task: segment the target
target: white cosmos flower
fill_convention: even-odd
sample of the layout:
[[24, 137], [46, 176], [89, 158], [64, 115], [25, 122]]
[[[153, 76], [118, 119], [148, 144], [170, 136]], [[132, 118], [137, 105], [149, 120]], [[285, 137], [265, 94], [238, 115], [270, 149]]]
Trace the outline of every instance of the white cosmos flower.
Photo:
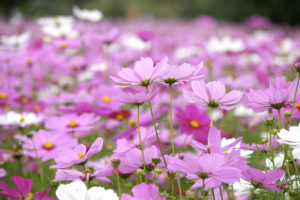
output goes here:
[[78, 6], [74, 6], [73, 8], [73, 12], [74, 16], [75, 16], [79, 19], [84, 21], [93, 22], [93, 23], [98, 22], [103, 18], [103, 13], [98, 10], [93, 9], [95, 10], [80, 9]]
[[142, 40], [138, 37], [134, 35], [128, 35], [130, 34], [123, 36], [121, 40], [122, 45], [127, 48], [131, 49], [135, 51], [145, 51], [150, 49], [151, 47], [151, 43]]
[[236, 52], [241, 51], [245, 48], [243, 43], [242, 40], [238, 39], [234, 39], [230, 37], [226, 36], [227, 37], [218, 38], [214, 36], [212, 37], [211, 37], [207, 43], [206, 47], [209, 53], [210, 52], [229, 52], [227, 51]]
[[19, 113], [12, 111], [10, 111], [1, 115], [0, 116], [0, 125], [18, 125], [22, 127], [26, 127], [25, 126], [39, 123], [42, 119], [42, 116], [38, 115], [34, 113]]
[[58, 200], [117, 200], [119, 199], [117, 195], [114, 191], [110, 189], [106, 190], [104, 188], [100, 187], [93, 187], [88, 190], [85, 184], [81, 181], [74, 181], [74, 182], [67, 184], [60, 184], [56, 192], [56, 197], [57, 195]]
[[30, 33], [29, 32], [25, 32], [19, 35], [2, 36], [1, 39], [2, 44], [6, 45], [4, 46], [17, 47], [24, 46], [28, 41], [30, 37]]
[[299, 148], [300, 146], [300, 133], [299, 135], [300, 129], [300, 124], [297, 126], [292, 126], [288, 129], [290, 130], [283, 129], [279, 130], [281, 131], [277, 133], [278, 137], [279, 137], [278, 142], [282, 144], [287, 144], [291, 146], [293, 148]]

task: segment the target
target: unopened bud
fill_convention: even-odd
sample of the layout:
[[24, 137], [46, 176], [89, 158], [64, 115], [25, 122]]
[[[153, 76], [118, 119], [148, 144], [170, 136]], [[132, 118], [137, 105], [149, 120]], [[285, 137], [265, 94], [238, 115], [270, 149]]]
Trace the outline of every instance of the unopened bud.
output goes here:
[[118, 167], [120, 164], [120, 159], [118, 158], [112, 158], [111, 161], [111, 165], [115, 167]]
[[162, 160], [158, 157], [153, 157], [152, 159], [152, 163], [155, 165], [159, 164], [161, 161]]

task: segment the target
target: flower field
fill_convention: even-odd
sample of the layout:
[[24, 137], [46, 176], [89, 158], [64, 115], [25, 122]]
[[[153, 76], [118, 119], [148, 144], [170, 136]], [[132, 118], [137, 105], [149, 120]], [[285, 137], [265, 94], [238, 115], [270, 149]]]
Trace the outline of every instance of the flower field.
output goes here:
[[261, 16], [253, 16], [240, 24], [221, 21], [204, 15], [192, 20], [123, 20], [106, 18], [97, 10], [89, 11], [74, 7], [72, 16], [43, 17], [14, 23], [0, 21], [0, 199], [23, 200], [174, 200], [209, 200], [300, 199], [300, 91], [299, 87], [300, 67], [300, 28], [276, 25]]

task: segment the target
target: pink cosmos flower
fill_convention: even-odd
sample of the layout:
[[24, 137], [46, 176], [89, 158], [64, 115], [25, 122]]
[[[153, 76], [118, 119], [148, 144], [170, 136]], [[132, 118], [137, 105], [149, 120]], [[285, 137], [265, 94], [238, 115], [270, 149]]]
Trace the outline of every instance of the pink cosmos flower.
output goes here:
[[83, 115], [68, 114], [68, 115], [57, 117], [52, 117], [48, 119], [45, 123], [45, 127], [49, 130], [53, 130], [65, 132], [76, 132], [74, 133], [88, 131], [94, 128], [94, 123], [98, 121], [99, 119], [100, 118], [92, 114], [81, 114]]
[[87, 151], [87, 147], [83, 144], [80, 144], [75, 147], [75, 148], [71, 150], [67, 150], [63, 152], [56, 158], [55, 159], [56, 165], [52, 165], [51, 168], [65, 168], [78, 164], [86, 162], [88, 159], [88, 158], [97, 153], [101, 151], [103, 147], [103, 139], [100, 137], [98, 137], [91, 146], [90, 146]]
[[189, 64], [185, 63], [182, 64], [178, 66], [174, 65], [172, 65], [169, 69], [168, 73], [162, 76], [162, 81], [167, 84], [178, 84], [193, 80], [198, 79], [200, 79], [204, 77], [204, 75], [199, 74], [200, 71], [203, 67], [203, 62], [202, 62], [197, 66], [195, 67]]
[[192, 180], [195, 179], [198, 181], [190, 188], [193, 189], [198, 188], [203, 186], [203, 180], [204, 178], [205, 189], [213, 188], [219, 186], [223, 183], [232, 183], [238, 180], [241, 176], [241, 170], [233, 166], [234, 162], [226, 156], [221, 154], [206, 154], [199, 157], [189, 156], [185, 156], [184, 161], [173, 157], [168, 157], [168, 164], [169, 168], [187, 174], [187, 178]]
[[114, 170], [111, 165], [106, 165], [104, 168], [93, 171], [93, 170], [89, 168], [85, 168], [83, 171], [73, 170], [75, 169], [68, 170], [62, 169], [58, 169], [56, 173], [55, 179], [59, 181], [72, 180], [80, 180], [84, 181], [84, 180], [88, 181], [94, 178], [100, 181], [112, 184], [112, 182], [111, 180], [107, 178], [107, 176], [111, 176], [114, 172]]
[[240, 137], [230, 144], [227, 145], [223, 147], [221, 145], [221, 130], [218, 130], [216, 127], [212, 126], [209, 131], [208, 138], [208, 144], [206, 145], [200, 143], [196, 141], [195, 140], [191, 142], [191, 145], [198, 151], [204, 152], [207, 153], [221, 153], [233, 147], [237, 144], [242, 140], [242, 137]]
[[250, 166], [244, 165], [242, 168], [242, 178], [250, 182], [251, 182], [254, 187], [262, 187], [269, 190], [283, 192], [283, 190], [278, 188], [278, 186], [283, 186], [284, 184], [288, 182], [289, 181], [283, 182], [275, 182], [278, 180], [284, 175], [284, 171], [280, 170], [270, 170], [266, 172], [264, 172], [258, 169], [249, 167]]
[[167, 198], [165, 197], [159, 197], [158, 199], [159, 193], [159, 191], [156, 185], [152, 184], [146, 185], [148, 184], [142, 183], [141, 184], [134, 186], [132, 189], [133, 196], [132, 196], [128, 194], [122, 194], [121, 199], [122, 200], [164, 200]]
[[124, 84], [126, 86], [142, 86], [146, 87], [150, 85], [152, 83], [158, 80], [160, 77], [168, 72], [167, 58], [165, 58], [154, 66], [154, 64], [151, 58], [147, 57], [148, 58], [142, 58], [138, 61], [136, 62], [133, 69], [129, 68], [122, 68], [122, 70], [118, 72], [118, 77], [116, 77], [112, 76], [111, 79], [120, 84]]
[[11, 187], [5, 183], [1, 181], [0, 182], [0, 189], [3, 191], [0, 191], [0, 194], [2, 194], [6, 196], [12, 200], [28, 199], [37, 200], [52, 200], [52, 198], [45, 196], [49, 193], [50, 189], [45, 190], [34, 194], [30, 192], [32, 188], [33, 182], [31, 179], [26, 179], [20, 176], [13, 176], [15, 177], [11, 177], [16, 186], [16, 189]]
[[138, 88], [134, 89], [130, 88], [125, 88], [123, 92], [121, 94], [119, 100], [124, 103], [138, 104], [138, 105], [153, 99], [158, 94], [159, 90], [159, 89], [155, 87], [156, 88], [150, 89], [147, 93], [146, 88]]
[[24, 136], [16, 136], [16, 138], [24, 142], [23, 147], [24, 153], [29, 156], [35, 158], [37, 157], [42, 159], [42, 161], [47, 161], [51, 159], [56, 158], [60, 153], [70, 149], [76, 145], [77, 145], [77, 139], [72, 137], [69, 135], [62, 133], [55, 133], [42, 130], [40, 130], [37, 132], [32, 134], [34, 135], [32, 139], [28, 138]]
[[242, 92], [237, 90], [233, 90], [226, 94], [225, 91], [225, 87], [221, 82], [217, 81], [208, 82], [207, 84], [202, 80], [198, 81], [192, 81], [191, 85], [192, 87], [193, 92], [192, 92], [185, 90], [184, 93], [184, 97], [191, 103], [196, 103], [202, 107], [205, 108], [209, 107], [214, 108], [218, 107], [218, 108], [226, 110], [229, 110], [235, 107], [235, 104], [239, 102], [242, 97], [243, 93]]
[[176, 118], [180, 123], [179, 129], [183, 131], [184, 133], [189, 134], [193, 134], [196, 140], [203, 142], [203, 143], [207, 141], [207, 134], [210, 123], [210, 119], [208, 115], [203, 111], [199, 109], [194, 105], [191, 104], [186, 106], [186, 110], [185, 111], [178, 107], [176, 109]]
[[[124, 174], [129, 174], [134, 172], [138, 169], [143, 169], [144, 165], [143, 163], [142, 152], [140, 149], [136, 148], [134, 148], [126, 153], [124, 157], [121, 158], [121, 163], [119, 167], [118, 168], [119, 171]], [[144, 149], [144, 153], [146, 168], [151, 168], [151, 170], [154, 166], [152, 162], [152, 158], [154, 157], [158, 157], [158, 152], [156, 147], [154, 146], [150, 146], [152, 147], [146, 148]]]
[[[139, 138], [137, 131], [137, 130], [134, 131], [136, 132], [135, 136], [132, 141], [130, 141], [124, 138], [117, 140], [116, 145], [116, 147], [113, 155], [119, 157], [123, 155], [133, 148], [139, 147], [140, 143]], [[143, 148], [147, 148], [153, 145], [153, 144], [156, 140], [156, 138], [155, 134], [154, 127], [148, 128], [148, 129], [144, 127], [140, 127], [141, 138], [143, 146]]]
[[115, 88], [107, 86], [101, 85], [101, 86], [92, 90], [92, 92], [91, 92], [97, 105], [101, 106], [99, 107], [109, 108], [115, 110], [121, 109], [120, 108], [122, 104], [119, 100], [119, 98], [120, 92], [118, 88]]

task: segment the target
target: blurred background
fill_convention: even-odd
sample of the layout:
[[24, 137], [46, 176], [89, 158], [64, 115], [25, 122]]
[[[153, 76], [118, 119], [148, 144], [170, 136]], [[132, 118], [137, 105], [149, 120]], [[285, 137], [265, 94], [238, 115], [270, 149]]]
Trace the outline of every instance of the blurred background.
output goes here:
[[300, 25], [300, 0], [1, 0], [0, 7], [0, 15], [7, 18], [20, 11], [25, 17], [30, 17], [52, 15], [66, 15], [71, 14], [73, 5], [77, 5], [82, 8], [93, 9], [98, 9], [103, 12], [105, 16], [116, 18], [136, 18], [140, 17], [147, 18], [192, 18], [201, 14], [205, 14], [213, 16], [219, 19], [239, 22], [254, 14], [262, 15], [269, 18], [272, 22], [284, 24], [296, 25]]

